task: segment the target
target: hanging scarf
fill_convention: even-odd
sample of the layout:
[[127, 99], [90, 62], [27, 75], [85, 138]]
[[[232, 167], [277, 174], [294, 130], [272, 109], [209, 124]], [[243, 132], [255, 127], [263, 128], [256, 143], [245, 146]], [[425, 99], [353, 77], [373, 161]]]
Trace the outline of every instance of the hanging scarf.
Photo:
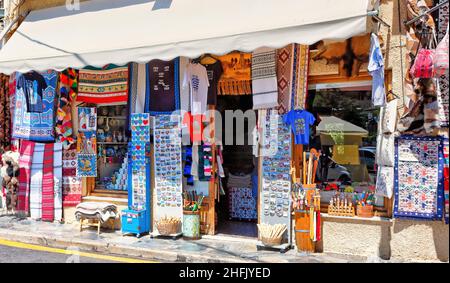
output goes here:
[[17, 210], [23, 214], [28, 215], [29, 209], [30, 208], [29, 203], [30, 188], [31, 172], [31, 167], [33, 158], [33, 154], [35, 146], [34, 142], [23, 140], [20, 149], [20, 154], [19, 163], [20, 169], [19, 182], [18, 203]]
[[284, 114], [290, 111], [291, 107], [291, 98], [292, 90], [291, 86], [293, 77], [292, 75], [293, 71], [293, 66], [294, 44], [291, 44], [283, 48], [277, 50], [277, 68], [278, 90], [278, 110], [279, 114]]
[[9, 83], [9, 77], [2, 74], [0, 74], [0, 148], [5, 151], [9, 150], [11, 139], [10, 140], [11, 134], [10, 130], [11, 122], [10, 106]]
[[70, 68], [61, 72], [59, 76], [60, 85], [59, 86], [59, 99], [57, 109], [57, 116], [55, 128], [57, 137], [57, 141], [61, 142], [64, 148], [69, 148], [71, 144], [75, 142], [73, 135], [72, 112], [72, 104], [76, 99], [77, 95], [78, 81], [78, 72], [74, 69]]
[[295, 44], [294, 53], [294, 65], [292, 83], [292, 100], [291, 104], [294, 109], [305, 109], [308, 90], [308, 83], [309, 61], [309, 46], [303, 45]]

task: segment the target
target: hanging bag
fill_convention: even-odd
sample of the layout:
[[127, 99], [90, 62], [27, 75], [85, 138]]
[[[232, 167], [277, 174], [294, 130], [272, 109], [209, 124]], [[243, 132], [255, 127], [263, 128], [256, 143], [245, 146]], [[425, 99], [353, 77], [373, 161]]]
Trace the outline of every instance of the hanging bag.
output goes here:
[[[435, 70], [434, 65], [435, 59], [435, 49], [432, 48], [432, 42], [430, 42], [427, 48], [420, 47], [415, 57], [415, 60], [410, 70], [410, 73], [413, 78], [433, 78], [435, 75]], [[423, 35], [422, 33], [419, 42], [420, 43]], [[434, 36], [434, 29], [433, 34]], [[435, 35], [434, 38], [435, 40]]]
[[434, 66], [436, 75], [439, 76], [443, 75], [449, 68], [449, 27], [447, 27], [447, 31], [444, 37], [439, 43], [436, 48], [434, 62]]

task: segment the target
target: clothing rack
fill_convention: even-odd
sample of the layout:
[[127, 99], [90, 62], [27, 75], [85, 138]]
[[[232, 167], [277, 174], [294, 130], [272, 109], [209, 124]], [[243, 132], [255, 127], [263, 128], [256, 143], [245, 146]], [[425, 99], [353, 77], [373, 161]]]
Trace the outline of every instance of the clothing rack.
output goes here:
[[415, 22], [424, 16], [429, 14], [439, 9], [446, 4], [448, 4], [448, 0], [443, 1], [445, 2], [440, 3], [437, 5], [419, 15], [408, 21], [404, 21], [404, 24], [407, 26]]

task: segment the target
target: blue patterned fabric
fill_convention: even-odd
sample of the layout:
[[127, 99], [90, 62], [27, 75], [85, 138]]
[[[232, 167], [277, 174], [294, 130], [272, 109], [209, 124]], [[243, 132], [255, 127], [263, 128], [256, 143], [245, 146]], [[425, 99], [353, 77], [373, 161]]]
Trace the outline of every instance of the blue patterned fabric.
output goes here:
[[26, 98], [23, 88], [17, 87], [16, 90], [16, 101], [15, 106], [12, 138], [22, 139], [39, 142], [47, 142], [54, 141], [55, 111], [55, 91], [57, 83], [58, 73], [52, 70], [48, 70], [47, 72], [40, 73], [44, 78], [47, 86], [42, 95], [42, 112], [28, 112]]

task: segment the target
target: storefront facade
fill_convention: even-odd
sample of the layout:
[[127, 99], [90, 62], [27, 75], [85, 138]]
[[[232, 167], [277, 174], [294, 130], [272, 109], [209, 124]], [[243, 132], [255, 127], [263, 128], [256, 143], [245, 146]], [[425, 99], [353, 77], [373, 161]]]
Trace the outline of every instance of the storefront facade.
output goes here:
[[[169, 68], [179, 72], [178, 78], [182, 77], [181, 70], [175, 66], [186, 66], [187, 57], [196, 58], [204, 53], [223, 54], [236, 49], [248, 52], [237, 56], [249, 56], [252, 60], [251, 52], [269, 42], [276, 47], [277, 65], [281, 66], [280, 59], [292, 48], [302, 61], [297, 68], [298, 74], [288, 84], [297, 83], [296, 96], [289, 92], [286, 103], [278, 97], [278, 108], [283, 106], [289, 109], [297, 106], [301, 100], [302, 107], [315, 114], [319, 114], [323, 117], [342, 116], [326, 103], [319, 105], [307, 100], [313, 97], [323, 97], [331, 91], [339, 90], [340, 94], [356, 99], [361, 110], [369, 112], [365, 116], [376, 115], [376, 111], [367, 101], [373, 86], [372, 77], [367, 71], [370, 42], [370, 33], [359, 37], [359, 34], [372, 31], [378, 32], [383, 49], [385, 69], [385, 85], [387, 90], [398, 98], [397, 111], [401, 117], [410, 100], [405, 91], [404, 79], [408, 68], [405, 61], [407, 50], [405, 31], [402, 21], [408, 17], [404, 12], [405, 1], [386, 1], [379, 6], [379, 16], [387, 25], [375, 22], [371, 29], [366, 29], [365, 20], [357, 21], [343, 20], [335, 26], [327, 28], [325, 23], [318, 23], [325, 37], [314, 37], [310, 33], [294, 34], [288, 27], [280, 37], [287, 42], [272, 43], [279, 40], [277, 36], [268, 32], [259, 34], [254, 31], [246, 31], [251, 35], [244, 35], [241, 39], [245, 44], [232, 48], [228, 40], [217, 39], [217, 42], [209, 43], [201, 52], [194, 47], [205, 43], [198, 37], [196, 42], [179, 47], [175, 46], [170, 50], [161, 52], [161, 57], [155, 58], [151, 49], [135, 51], [142, 54], [138, 60], [142, 63], [157, 59], [170, 59], [183, 55]], [[315, 243], [317, 251], [360, 255], [365, 256], [378, 256], [385, 259], [393, 258], [404, 259], [410, 258], [448, 260], [448, 226], [441, 221], [428, 221], [404, 220], [393, 216], [395, 204], [393, 198], [378, 198], [375, 207], [375, 216], [371, 218], [335, 216], [327, 214], [329, 201], [334, 194], [325, 190], [321, 193], [322, 201], [320, 207], [322, 218], [321, 240]], [[96, 115], [95, 129], [96, 133], [94, 154], [97, 170], [93, 177], [83, 177], [79, 179], [80, 201], [105, 201], [118, 205], [118, 211], [129, 208], [129, 192], [125, 183], [120, 181], [125, 174], [121, 169], [129, 156], [125, 152], [132, 138], [126, 124], [131, 117], [127, 111], [130, 106], [129, 98], [105, 103], [77, 100], [72, 103], [70, 112], [72, 119], [73, 136], [79, 139], [86, 136], [89, 141], [89, 135], [76, 127], [82, 124], [78, 119], [83, 116], [79, 110], [88, 107], [95, 107]], [[251, 225], [249, 229], [251, 236], [256, 231], [256, 223], [266, 223], [264, 212], [264, 190], [262, 185], [264, 178], [264, 158], [260, 157], [256, 161], [250, 156], [247, 160], [245, 156], [252, 147], [229, 148], [229, 152], [239, 152], [235, 158], [232, 153], [227, 153], [227, 147], [222, 148], [225, 160], [221, 160], [230, 171], [225, 172], [228, 177], [232, 175], [236, 177], [237, 187], [242, 186], [239, 176], [256, 175], [258, 180], [257, 200], [251, 209], [255, 211], [249, 218]], [[196, 190], [204, 193], [200, 224], [204, 234], [222, 233], [219, 228], [225, 222], [220, 216], [223, 206], [217, 205], [217, 200], [220, 196], [220, 181], [216, 148], [212, 147], [211, 161], [213, 174], [217, 172], [217, 178], [211, 177], [206, 181], [197, 183]], [[30, 71], [29, 66], [42, 66], [45, 70], [51, 67], [60, 70], [70, 67], [81, 69], [87, 65], [71, 54], [46, 54], [50, 57], [54, 56], [55, 60], [42, 60], [30, 57], [26, 63], [19, 65], [4, 61], [6, 65], [2, 66], [7, 74], [13, 71]], [[222, 112], [226, 110], [251, 110], [252, 93], [244, 90], [239, 99], [222, 90], [222, 94], [218, 94], [216, 103], [207, 107]], [[369, 120], [364, 122], [368, 122], [359, 134], [349, 129], [344, 135], [347, 140], [344, 145], [358, 145], [358, 148], [364, 148], [363, 141], [372, 140], [368, 145], [374, 145], [372, 134], [377, 135], [377, 127], [370, 130]], [[302, 156], [307, 147], [297, 145], [293, 142], [291, 159], [294, 165], [288, 171], [293, 168], [292, 183], [305, 183], [302, 176], [304, 160]], [[130, 52], [120, 52], [108, 62], [104, 60], [114, 52], [110, 50], [99, 56], [94, 56], [96, 52], [87, 55], [88, 61], [100, 68], [110, 63], [127, 63], [137, 58], [129, 57]], [[324, 39], [341, 38], [350, 38], [353, 43], [352, 53], [354, 57], [353, 68], [342, 68], [349, 40], [338, 43], [318, 42]], [[362, 186], [362, 191], [367, 191], [376, 184], [364, 179], [364, 174], [358, 173], [361, 165], [358, 170], [342, 169], [338, 174], [337, 179], [348, 173], [351, 177], [362, 175], [361, 180], [353, 181], [352, 187]], [[24, 5], [17, 11], [38, 9], [61, 5], [63, 1], [49, 1], [47, 6], [41, 6], [43, 1], [26, 1]], [[183, 79], [175, 79], [173, 87], [178, 86], [179, 105], [174, 101], [175, 108], [184, 110], [182, 96], [189, 96], [189, 90], [180, 86]], [[64, 221], [69, 222], [74, 219], [75, 207], [62, 205]], [[357, 11], [347, 11], [333, 17], [349, 18], [362, 17]], [[296, 223], [289, 218], [287, 225], [293, 230], [291, 242], [295, 245]], [[151, 217], [164, 217], [159, 213], [165, 209], [153, 204]], [[301, 36], [309, 38], [301, 43], [310, 45], [287, 45], [297, 40], [291, 40], [291, 38]], [[215, 56], [211, 62], [199, 62], [209, 66], [219, 59], [222, 63], [227, 60], [226, 56]], [[250, 168], [231, 168], [236, 159], [238, 163], [247, 164]], [[135, 66], [128, 66], [127, 71], [131, 74], [134, 68], [139, 71], [143, 64], [135, 64]], [[151, 147], [153, 168], [161, 166], [155, 163], [155, 147]], [[317, 138], [323, 147], [327, 134], [318, 134]], [[441, 135], [448, 137], [448, 125], [439, 130]], [[347, 35], [337, 34], [338, 24], [345, 29]], [[155, 185], [157, 170], [152, 170], [152, 189]], [[80, 92], [80, 86], [84, 83], [78, 73], [78, 96]], [[352, 26], [357, 26], [354, 35], [347, 31]], [[277, 73], [278, 84], [278, 93], [280, 96], [280, 73]], [[230, 29], [223, 31], [223, 35], [236, 33]], [[116, 228], [121, 229], [120, 219], [116, 220]], [[179, 210], [174, 216], [182, 217], [183, 211]], [[239, 193], [226, 190], [228, 194], [239, 195]], [[73, 151], [79, 155], [80, 147]], [[219, 49], [216, 45], [221, 43], [225, 43]], [[364, 154], [359, 149], [359, 159]], [[262, 117], [263, 113], [258, 110], [258, 116]], [[336, 150], [331, 143], [330, 151]], [[153, 199], [157, 198], [155, 189]], [[357, 32], [361, 28], [366, 32]], [[21, 44], [20, 40], [12, 44]], [[40, 50], [44, 55], [47, 50]], [[304, 32], [303, 27], [297, 30]], [[440, 22], [438, 28], [443, 29]], [[270, 162], [280, 162], [275, 159]], [[373, 169], [367, 167], [368, 172]], [[280, 30], [284, 24], [279, 25]], [[208, 61], [205, 57], [200, 59]], [[139, 77], [136, 84], [139, 85]], [[332, 136], [327, 140], [333, 140]], [[373, 174], [367, 178], [373, 178]], [[241, 214], [239, 218], [245, 218]], [[190, 47], [193, 51], [188, 51]]]

